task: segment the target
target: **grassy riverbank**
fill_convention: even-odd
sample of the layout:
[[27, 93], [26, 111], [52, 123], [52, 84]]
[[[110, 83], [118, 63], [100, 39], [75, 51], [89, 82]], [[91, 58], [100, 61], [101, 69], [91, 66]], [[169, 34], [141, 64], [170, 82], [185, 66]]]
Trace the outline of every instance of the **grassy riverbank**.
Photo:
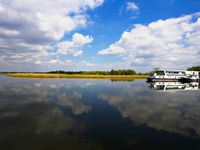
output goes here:
[[90, 79], [144, 79], [149, 75], [90, 75], [74, 74], [60, 74], [44, 73], [15, 73], [14, 74], [10, 74], [6, 75], [9, 77], [26, 78], [80, 78], [85, 79], [83, 78]]

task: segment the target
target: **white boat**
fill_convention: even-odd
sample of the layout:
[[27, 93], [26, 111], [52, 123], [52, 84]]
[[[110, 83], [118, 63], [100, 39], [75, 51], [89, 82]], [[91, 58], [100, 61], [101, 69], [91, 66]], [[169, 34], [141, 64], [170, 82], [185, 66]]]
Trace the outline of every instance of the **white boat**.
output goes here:
[[175, 70], [158, 69], [155, 69], [155, 70], [151, 72], [150, 76], [148, 77], [147, 78], [148, 81], [158, 81], [162, 82], [165, 81], [169, 82], [174, 81], [186, 82], [199, 81], [199, 79], [200, 73], [197, 71], [191, 71]]

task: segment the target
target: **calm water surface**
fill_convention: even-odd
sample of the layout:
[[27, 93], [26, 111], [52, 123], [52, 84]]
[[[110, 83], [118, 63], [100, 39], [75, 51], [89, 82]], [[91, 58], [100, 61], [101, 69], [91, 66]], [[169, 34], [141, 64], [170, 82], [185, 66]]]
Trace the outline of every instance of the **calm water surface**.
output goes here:
[[0, 75], [0, 149], [3, 150], [93, 150], [115, 150], [152, 149], [157, 150], [170, 149], [200, 149], [200, 90], [186, 90], [182, 87], [181, 90], [154, 90], [145, 80], [125, 81], [98, 80], [76, 79], [39, 79], [33, 80], [9, 78]]

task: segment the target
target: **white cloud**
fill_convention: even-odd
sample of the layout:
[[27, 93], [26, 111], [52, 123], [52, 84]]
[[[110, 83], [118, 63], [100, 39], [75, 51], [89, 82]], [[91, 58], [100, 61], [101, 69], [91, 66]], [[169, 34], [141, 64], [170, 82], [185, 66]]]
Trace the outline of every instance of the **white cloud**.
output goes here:
[[199, 48], [200, 40], [200, 14], [196, 12], [196, 14], [184, 16], [177, 18], [172, 18], [165, 20], [160, 20], [153, 22], [146, 26], [137, 23], [131, 31], [125, 31], [122, 35], [119, 41], [110, 45], [109, 48], [99, 51], [98, 54], [103, 55], [115, 55], [120, 56], [133, 67], [144, 67], [150, 68], [155, 67], [178, 68], [185, 68], [189, 66], [196, 65], [200, 64], [200, 46]]
[[125, 6], [122, 6], [119, 11], [120, 17], [125, 9], [127, 13], [128, 11], [129, 14], [134, 15], [130, 18], [134, 19], [138, 16], [134, 16], [138, 14], [139, 14], [139, 7], [133, 2], [126, 2]]
[[49, 61], [47, 60], [42, 61], [40, 60], [36, 61], [35, 64], [38, 65], [48, 67], [49, 69], [53, 69], [53, 70], [55, 69], [68, 70], [72, 71], [70, 70], [85, 70], [87, 68], [91, 68], [97, 66], [97, 64], [92, 63], [85, 61], [81, 61], [77, 62], [79, 61], [67, 60], [63, 61], [58, 59], [54, 59]]
[[126, 6], [127, 4], [126, 9], [129, 10], [130, 10], [134, 12], [134, 11], [139, 10], [138, 6], [133, 2], [127, 2]]
[[66, 60], [65, 62], [65, 66], [72, 67], [75, 69], [77, 69], [81, 67], [85, 68], [86, 67], [94, 67], [98, 65], [96, 64], [95, 64], [85, 61], [81, 61], [79, 62], [70, 60]]
[[[8, 62], [10, 65], [21, 62], [21, 64], [29, 61], [30, 64], [34, 64], [37, 60], [41, 60], [43, 58], [48, 59], [49, 56], [52, 56], [52, 53], [48, 54], [47, 49], [54, 49], [50, 45], [58, 41], [63, 37], [65, 33], [68, 33], [78, 28], [82, 27], [86, 27], [88, 23], [89, 17], [86, 12], [89, 9], [93, 9], [101, 5], [104, 0], [40, 0], [0, 0], [0, 54], [4, 57], [4, 61]], [[10, 57], [15, 55], [19, 55], [24, 57], [23, 58], [13, 59], [11, 61]], [[0, 65], [0, 68], [5, 67]], [[80, 45], [82, 42], [80, 38], [80, 40]]]
[[120, 55], [121, 54], [122, 55], [126, 52], [125, 49], [124, 49], [121, 47], [114, 44], [113, 44], [111, 45], [110, 45], [109, 49], [103, 50], [98, 52], [98, 54], [103, 55]]
[[54, 59], [50, 60], [42, 60], [44, 61], [40, 60], [38, 60], [34, 63], [37, 65], [50, 66], [55, 65], [53, 66], [57, 65], [55, 66], [63, 65], [64, 63], [64, 62], [58, 59]]
[[78, 51], [72, 55], [76, 56], [81, 56], [82, 54], [82, 50]]
[[59, 0], [28, 0], [30, 1], [22, 0], [13, 0], [3, 1], [1, 0], [0, 3], [1, 8], [0, 15], [0, 22], [1, 22], [0, 26], [6, 29], [14, 29], [19, 31], [22, 35], [30, 38], [27, 34], [30, 33], [35, 33], [31, 36], [37, 36], [33, 38], [41, 36], [47, 40], [59, 40], [64, 34], [64, 32], [69, 32], [73, 30], [79, 26], [85, 26], [87, 21], [87, 16], [85, 12], [88, 8], [92, 9], [102, 4], [104, 0], [72, 0], [74, 1], [68, 0], [63, 1]]
[[0, 28], [0, 34], [11, 36], [19, 35], [21, 33], [15, 30], [11, 30]]
[[36, 64], [42, 64], [42, 61], [39, 60], [34, 63]]
[[66, 60], [65, 63], [67, 64], [72, 62], [72, 60]]
[[74, 44], [77, 44], [79, 46], [83, 46], [85, 44], [91, 43], [93, 40], [93, 38], [88, 35], [84, 36], [82, 34], [76, 33], [73, 35], [73, 40]]
[[93, 40], [93, 38], [88, 35], [85, 36], [81, 34], [77, 33], [76, 32], [73, 36], [72, 41], [63, 41], [58, 43], [57, 45], [58, 49], [57, 54], [60, 55], [73, 54], [74, 56], [78, 56], [82, 55], [82, 50], [79, 49], [81, 48], [86, 44], [88, 44], [92, 42]]
[[97, 65], [95, 64], [84, 61], [80, 61], [82, 62], [78, 63], [78, 65], [82, 66], [85, 67], [83, 66], [90, 67], [95, 67]]
[[64, 63], [60, 60], [58, 59], [54, 59], [56, 60], [51, 60], [47, 63], [52, 64], [54, 64], [59, 65]]

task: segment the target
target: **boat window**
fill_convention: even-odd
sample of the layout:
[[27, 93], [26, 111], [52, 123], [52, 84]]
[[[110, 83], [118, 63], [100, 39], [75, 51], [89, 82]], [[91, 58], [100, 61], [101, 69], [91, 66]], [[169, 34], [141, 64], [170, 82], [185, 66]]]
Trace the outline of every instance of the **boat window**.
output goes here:
[[185, 72], [181, 72], [171, 71], [167, 71], [167, 74], [185, 74]]
[[165, 75], [164, 71], [156, 71], [155, 73], [158, 75]]

